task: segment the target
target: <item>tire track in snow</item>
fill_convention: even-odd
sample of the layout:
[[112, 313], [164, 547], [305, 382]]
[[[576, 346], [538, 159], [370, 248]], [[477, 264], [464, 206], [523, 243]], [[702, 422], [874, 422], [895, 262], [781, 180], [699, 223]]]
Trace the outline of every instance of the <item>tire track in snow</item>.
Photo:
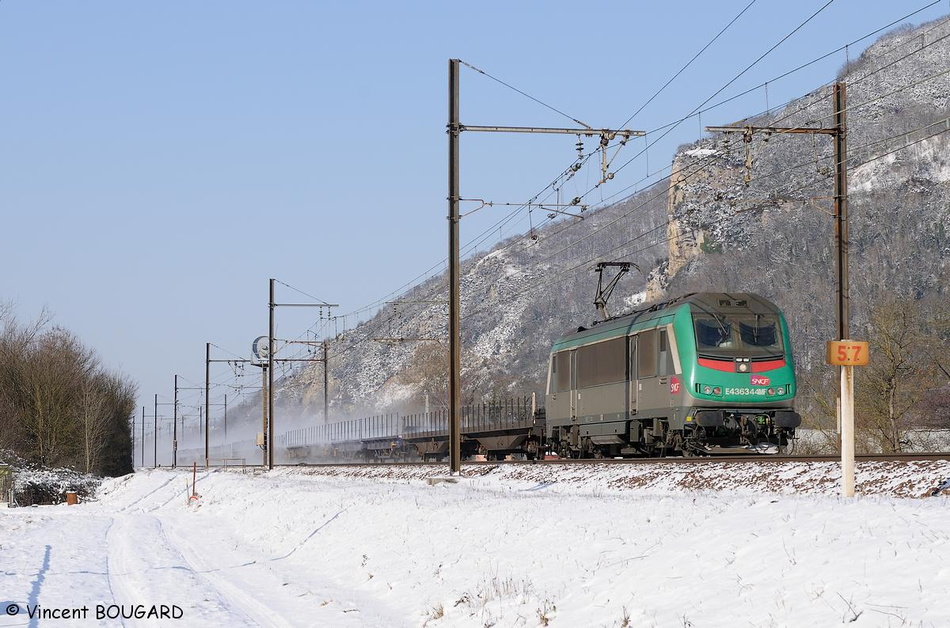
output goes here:
[[261, 555], [257, 548], [248, 548], [224, 532], [212, 537], [189, 526], [166, 525], [171, 545], [177, 548], [188, 562], [231, 600], [261, 622], [261, 626], [293, 627], [332, 626], [336, 628], [372, 626], [399, 626], [408, 625], [388, 608], [385, 601], [372, 594], [367, 595], [340, 585], [293, 560], [289, 554], [279, 557]]
[[[121, 515], [115, 518], [106, 536], [108, 556], [108, 576], [115, 603], [127, 607], [141, 605], [147, 610], [154, 605], [177, 606], [183, 610], [182, 625], [220, 626], [225, 627], [271, 625], [272, 617], [266, 614], [269, 609], [256, 608], [250, 613], [246, 612], [248, 605], [216, 587], [213, 581], [197, 571], [168, 539], [158, 518], [147, 515]], [[130, 619], [122, 623], [128, 626], [153, 626], [168, 625], [169, 619]]]
[[[192, 486], [186, 474], [179, 473], [170, 477], [160, 484], [141, 496], [137, 496], [134, 502], [123, 505], [118, 510], [122, 512], [134, 511], [135, 512], [149, 512], [161, 509], [173, 501], [182, 497], [179, 489], [173, 486], [168, 490], [172, 493], [161, 502], [153, 503], [149, 503], [148, 499], [155, 495], [173, 483], [183, 480], [185, 485], [184, 491], [185, 501], [192, 490]], [[201, 476], [197, 477], [196, 483], [200, 483], [212, 473], [206, 470]]]
[[[169, 547], [173, 547], [190, 567], [207, 578], [210, 583], [226, 597], [256, 621], [258, 626], [273, 626], [277, 628], [290, 628], [300, 624], [290, 623], [283, 616], [288, 615], [286, 608], [276, 609], [261, 600], [266, 595], [267, 583], [262, 581], [259, 573], [261, 566], [255, 561], [227, 566], [213, 565], [198, 551], [173, 531], [171, 538], [167, 533], [164, 524], [159, 521], [162, 536]], [[247, 573], [249, 567], [253, 573]]]
[[[112, 552], [107, 550], [105, 569], [106, 580], [113, 603], [117, 604], [121, 603], [116, 599], [117, 581], [113, 576], [112, 557]], [[111, 548], [111, 544], [109, 540], [115, 526], [115, 518], [111, 518], [109, 525], [104, 534], [104, 541], [107, 548]], [[126, 625], [125, 621], [120, 618], [119, 621], [124, 628]]]
[[161, 490], [177, 479], [175, 476], [169, 478], [161, 484], [142, 496], [138, 496], [134, 502], [122, 506], [119, 510], [123, 512], [131, 510], [133, 507], [137, 507], [135, 511], [142, 512], [150, 509], [146, 506], [141, 505], [150, 497]]

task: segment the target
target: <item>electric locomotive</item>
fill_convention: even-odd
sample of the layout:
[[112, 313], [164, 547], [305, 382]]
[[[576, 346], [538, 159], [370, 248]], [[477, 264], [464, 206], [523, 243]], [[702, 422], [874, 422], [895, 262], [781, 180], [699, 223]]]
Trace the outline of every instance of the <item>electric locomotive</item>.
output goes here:
[[785, 451], [802, 419], [793, 406], [796, 389], [794, 366], [786, 321], [776, 304], [752, 293], [693, 293], [594, 324], [558, 339], [551, 349], [546, 397], [546, 436], [548, 447], [563, 457], [599, 457], [685, 455], [706, 455], [728, 453], [776, 453]]

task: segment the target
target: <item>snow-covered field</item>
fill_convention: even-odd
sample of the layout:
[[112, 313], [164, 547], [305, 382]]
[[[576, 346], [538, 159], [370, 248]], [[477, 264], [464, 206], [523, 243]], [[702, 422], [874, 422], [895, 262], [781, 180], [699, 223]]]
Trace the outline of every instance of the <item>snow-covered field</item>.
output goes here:
[[198, 472], [196, 499], [192, 499], [191, 471], [151, 470], [104, 482], [96, 502], [33, 508], [0, 508], [0, 626], [325, 626], [329, 627], [646, 626], [950, 626], [950, 497], [929, 494], [950, 477], [950, 461], [912, 464], [858, 463], [858, 498], [838, 497], [838, 464], [776, 463], [570, 466], [464, 466], [463, 477], [437, 483], [445, 468], [281, 469], [266, 473]]

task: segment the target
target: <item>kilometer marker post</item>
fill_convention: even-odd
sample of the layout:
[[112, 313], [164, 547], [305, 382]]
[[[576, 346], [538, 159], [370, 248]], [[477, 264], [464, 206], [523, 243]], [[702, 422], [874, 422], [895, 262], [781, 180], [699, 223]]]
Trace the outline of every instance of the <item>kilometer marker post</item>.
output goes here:
[[840, 366], [840, 409], [841, 423], [840, 427], [842, 468], [842, 489], [844, 497], [853, 497], [855, 493], [855, 439], [854, 416], [854, 380], [853, 367], [867, 365], [869, 361], [869, 346], [866, 341], [840, 340], [827, 342], [827, 363]]

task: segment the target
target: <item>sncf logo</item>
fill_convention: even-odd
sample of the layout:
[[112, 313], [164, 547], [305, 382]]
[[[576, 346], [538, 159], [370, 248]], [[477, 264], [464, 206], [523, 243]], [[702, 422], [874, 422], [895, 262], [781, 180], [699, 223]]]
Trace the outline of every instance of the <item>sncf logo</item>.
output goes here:
[[770, 378], [765, 376], [753, 375], [750, 378], [751, 385], [758, 386], [766, 386], [770, 385]]

